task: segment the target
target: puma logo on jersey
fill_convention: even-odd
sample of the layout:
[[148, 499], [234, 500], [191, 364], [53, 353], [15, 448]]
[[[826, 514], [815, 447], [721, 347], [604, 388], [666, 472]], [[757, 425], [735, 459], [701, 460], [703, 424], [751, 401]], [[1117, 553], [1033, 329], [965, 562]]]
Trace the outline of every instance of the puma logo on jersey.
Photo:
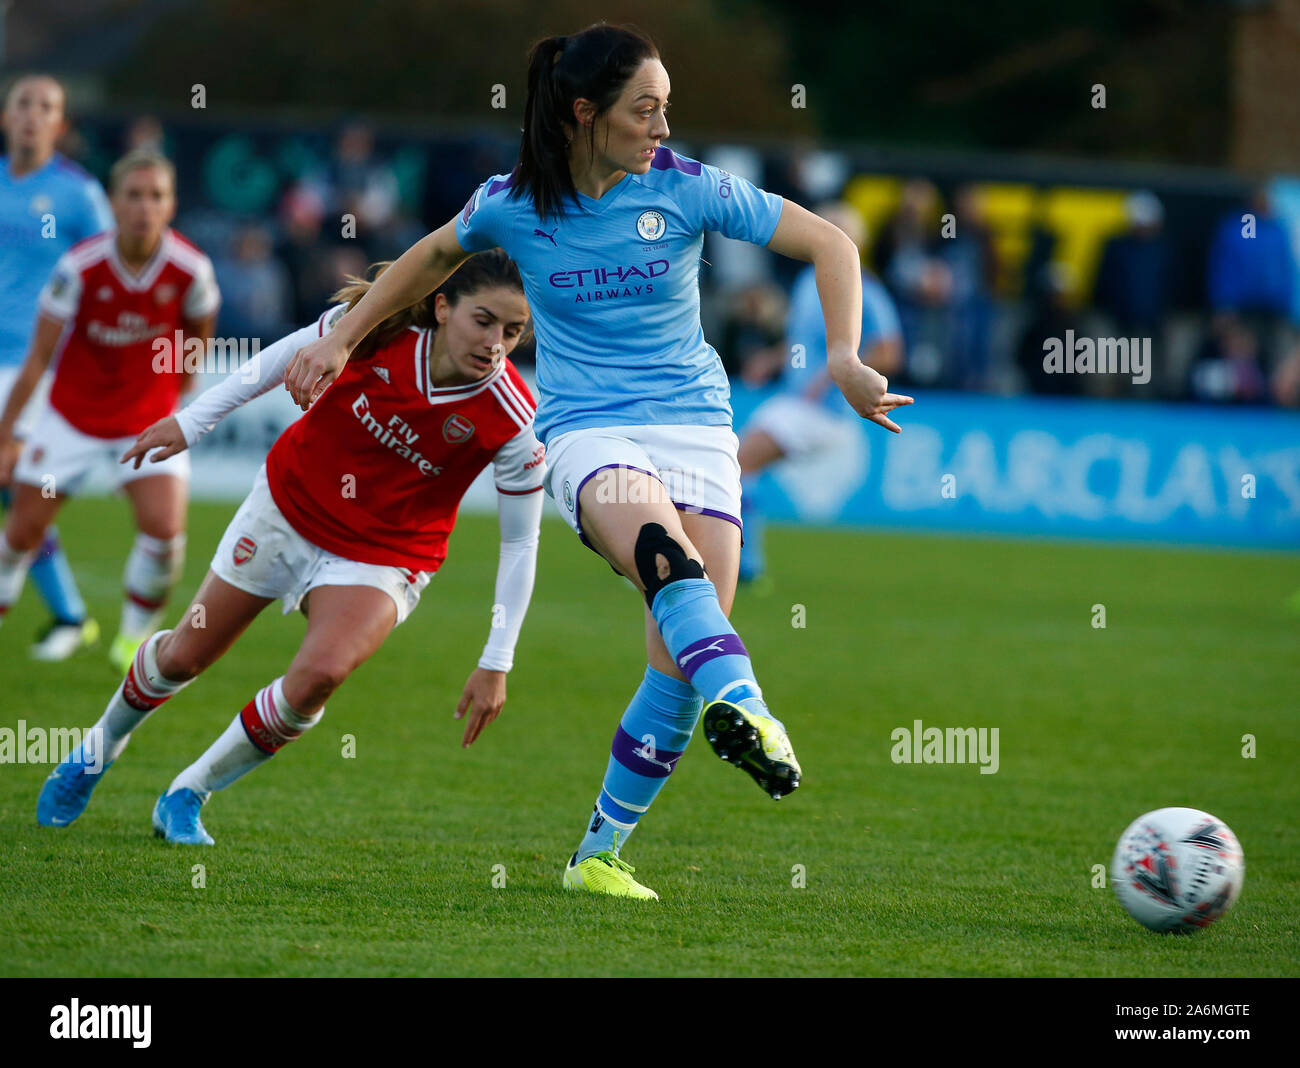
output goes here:
[[551, 241], [552, 245], [558, 248], [558, 245], [554, 236], [553, 236], [558, 230], [558, 226], [549, 233], [538, 228], [534, 228], [534, 236], [539, 236], [544, 237]]

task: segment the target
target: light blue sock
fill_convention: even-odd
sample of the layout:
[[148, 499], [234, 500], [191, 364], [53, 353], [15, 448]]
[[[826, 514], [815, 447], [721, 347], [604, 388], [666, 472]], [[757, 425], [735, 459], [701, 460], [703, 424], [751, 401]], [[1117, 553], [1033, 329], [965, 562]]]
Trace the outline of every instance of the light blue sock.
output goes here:
[[[60, 545], [56, 528], [52, 525], [47, 531], [39, 551], [27, 572], [58, 622], [77, 623], [85, 621], [87, 609], [80, 595], [70, 568]], [[0, 488], [0, 506], [7, 510], [11, 504], [11, 491], [7, 488]]]
[[589, 827], [576, 853], [578, 861], [599, 852], [615, 849], [614, 834], [620, 849], [665, 783], [690, 740], [704, 703], [690, 685], [647, 666], [644, 679], [624, 714], [613, 739], [611, 755]]
[[722, 611], [715, 588], [709, 579], [686, 578], [667, 584], [654, 597], [651, 610], [665, 644], [682, 672], [706, 703], [721, 699], [743, 705], [749, 711], [773, 718], [764, 703], [747, 650]]
[[79, 591], [69, 564], [60, 544], [57, 531], [54, 527], [49, 527], [37, 556], [31, 565], [29, 575], [57, 621], [61, 623], [80, 623], [86, 619], [87, 609]]

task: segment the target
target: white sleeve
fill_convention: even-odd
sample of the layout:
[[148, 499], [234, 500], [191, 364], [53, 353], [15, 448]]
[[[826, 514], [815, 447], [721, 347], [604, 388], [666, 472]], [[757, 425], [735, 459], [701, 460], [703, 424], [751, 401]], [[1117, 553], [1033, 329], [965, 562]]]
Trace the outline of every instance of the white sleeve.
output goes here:
[[182, 307], [183, 314], [191, 321], [200, 320], [216, 312], [220, 304], [220, 295], [211, 261], [204, 255], [184, 297]]
[[534, 584], [543, 496], [540, 492], [498, 493], [498, 509], [501, 540], [490, 636], [478, 664], [484, 670], [509, 671], [513, 665], [514, 651], [530, 600]]
[[266, 393], [282, 383], [285, 369], [297, 351], [330, 331], [346, 311], [346, 305], [340, 304], [326, 310], [313, 325], [301, 329], [260, 350], [246, 365], [222, 382], [198, 396], [186, 408], [175, 414], [188, 446], [192, 446], [224, 417], [236, 408]]
[[499, 492], [507, 494], [524, 494], [531, 493], [541, 488], [546, 468], [544, 447], [535, 436], [531, 422], [498, 450], [493, 459], [495, 485]]
[[38, 299], [38, 310], [44, 315], [62, 322], [69, 322], [74, 318], [79, 306], [82, 290], [82, 281], [80, 272], [71, 262], [69, 255], [65, 253], [57, 262], [51, 275], [41, 290]]
[[199, 395], [175, 416], [188, 446], [192, 446], [230, 412], [281, 384], [288, 364], [297, 351], [320, 337], [317, 323], [289, 335], [258, 351], [244, 366], [230, 374], [226, 379]]

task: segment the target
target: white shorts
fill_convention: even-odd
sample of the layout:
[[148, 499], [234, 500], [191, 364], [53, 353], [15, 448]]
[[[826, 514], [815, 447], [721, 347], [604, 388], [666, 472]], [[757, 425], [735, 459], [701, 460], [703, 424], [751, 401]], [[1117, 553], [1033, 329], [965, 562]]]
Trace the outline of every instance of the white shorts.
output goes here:
[[[46, 406], [53, 379], [52, 371], [47, 370], [41, 377], [36, 388], [15, 425], [14, 437], [19, 440], [26, 440]], [[1, 411], [21, 371], [21, 366], [0, 368], [0, 409]]]
[[778, 395], [762, 403], [752, 414], [745, 426], [745, 431], [761, 430], [768, 434], [781, 448], [788, 458], [799, 459], [844, 447], [847, 439], [855, 438], [859, 432], [857, 416], [838, 415], [821, 404], [791, 395]]
[[99, 465], [107, 469], [113, 486], [118, 488], [130, 482], [157, 475], [172, 475], [188, 482], [190, 474], [189, 451], [183, 451], [156, 464], [146, 458], [137, 471], [133, 464], [120, 464], [121, 457], [137, 441], [137, 435], [115, 438], [99, 438], [82, 433], [65, 420], [54, 408], [46, 406], [26, 440], [14, 473], [14, 482], [44, 486], [52, 476], [54, 493], [75, 494], [82, 483]]
[[678, 510], [718, 517], [742, 527], [740, 469], [737, 458], [738, 438], [728, 426], [669, 425], [665, 426], [619, 426], [581, 429], [562, 434], [547, 443], [546, 491], [555, 501], [563, 518], [590, 548], [581, 528], [579, 496], [585, 483], [600, 471], [611, 468], [625, 468], [644, 472], [658, 478]]
[[410, 572], [395, 566], [362, 563], [336, 555], [311, 543], [293, 528], [274, 503], [264, 465], [257, 474], [253, 488], [229, 524], [210, 565], [212, 571], [227, 583], [255, 596], [282, 599], [284, 615], [296, 610], [309, 591], [320, 586], [369, 586], [389, 594], [396, 608], [398, 626], [412, 613], [432, 575], [425, 572]]

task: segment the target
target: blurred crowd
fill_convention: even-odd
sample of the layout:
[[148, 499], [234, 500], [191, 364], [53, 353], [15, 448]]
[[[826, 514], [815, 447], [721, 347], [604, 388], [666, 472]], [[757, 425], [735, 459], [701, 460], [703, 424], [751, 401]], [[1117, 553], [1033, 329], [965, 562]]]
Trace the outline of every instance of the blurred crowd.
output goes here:
[[[182, 201], [176, 227], [204, 248], [213, 260], [223, 298], [217, 330], [221, 336], [258, 337], [266, 343], [318, 317], [347, 276], [363, 276], [370, 264], [394, 258], [425, 234], [425, 229], [399, 194], [398, 180], [388, 160], [376, 150], [374, 131], [365, 121], [353, 121], [340, 128], [325, 166], [307, 167], [280, 189], [273, 215], [248, 217]], [[144, 147], [170, 153], [163, 125], [154, 117], [141, 117], [127, 127], [121, 151]]]
[[[1010, 291], [978, 185], [956, 186], [945, 195], [927, 177], [905, 179], [890, 213], [867, 228], [862, 259], [894, 300], [904, 340], [903, 366], [891, 377], [901, 386], [1015, 393], [1130, 395], [1209, 402], [1300, 406], [1300, 332], [1293, 309], [1297, 269], [1289, 234], [1262, 187], [1224, 216], [1207, 244], [1202, 308], [1175, 308], [1171, 279], [1176, 254], [1165, 234], [1164, 206], [1153, 192], [1132, 193], [1125, 203], [1126, 227], [1106, 242], [1094, 279], [1083, 299], [1054, 249], [1055, 235], [1038, 230], [1018, 275], [1023, 281]], [[333, 136], [328, 153], [283, 178], [270, 211], [247, 215], [184, 200], [176, 225], [213, 257], [224, 299], [217, 328], [222, 336], [260, 337], [265, 343], [317, 317], [346, 276], [363, 274], [369, 264], [393, 258], [461, 208], [464, 198], [485, 175], [510, 169], [510, 148], [486, 139], [429, 160], [419, 195], [403, 194], [392, 156], [379, 148], [375, 132], [365, 119], [346, 121]], [[791, 283], [800, 265], [764, 256], [763, 278], [738, 285], [718, 285], [706, 268], [701, 280], [705, 328], [732, 376], [759, 387], [780, 374], [786, 349], [785, 317]], [[1048, 374], [1043, 370], [1044, 343], [1069, 331], [1079, 337], [1151, 338], [1154, 374], [1149, 385], [1136, 386], [1123, 375]], [[758, 179], [764, 187], [812, 208], [819, 199], [802, 184], [798, 167], [771, 165]], [[167, 134], [159, 120], [143, 116], [126, 126], [120, 150], [146, 146], [169, 150]]]
[[[896, 208], [866, 243], [863, 262], [888, 291], [897, 309], [904, 340], [904, 366], [890, 378], [900, 386], [1067, 395], [1102, 395], [1300, 407], [1300, 324], [1295, 313], [1296, 261], [1286, 223], [1277, 216], [1264, 187], [1255, 189], [1249, 201], [1224, 213], [1210, 239], [1203, 269], [1203, 307], [1176, 308], [1171, 285], [1174, 251], [1165, 234], [1161, 199], [1149, 192], [1132, 193], [1125, 202], [1126, 226], [1106, 242], [1090, 291], [1082, 300], [1067, 268], [1054, 253], [1055, 234], [1036, 230], [1018, 291], [1008, 296], [993, 234], [987, 223], [978, 186], [958, 186], [945, 203], [933, 181], [914, 177], [903, 183]], [[779, 374], [785, 307], [784, 287], [774, 282], [745, 286], [731, 296], [719, 335], [730, 372], [757, 387]], [[1047, 344], [1068, 337], [1150, 339], [1153, 372], [1150, 383], [1134, 384], [1131, 376], [1049, 373], [1043, 362]], [[946, 212], [956, 224], [941, 224]]]

